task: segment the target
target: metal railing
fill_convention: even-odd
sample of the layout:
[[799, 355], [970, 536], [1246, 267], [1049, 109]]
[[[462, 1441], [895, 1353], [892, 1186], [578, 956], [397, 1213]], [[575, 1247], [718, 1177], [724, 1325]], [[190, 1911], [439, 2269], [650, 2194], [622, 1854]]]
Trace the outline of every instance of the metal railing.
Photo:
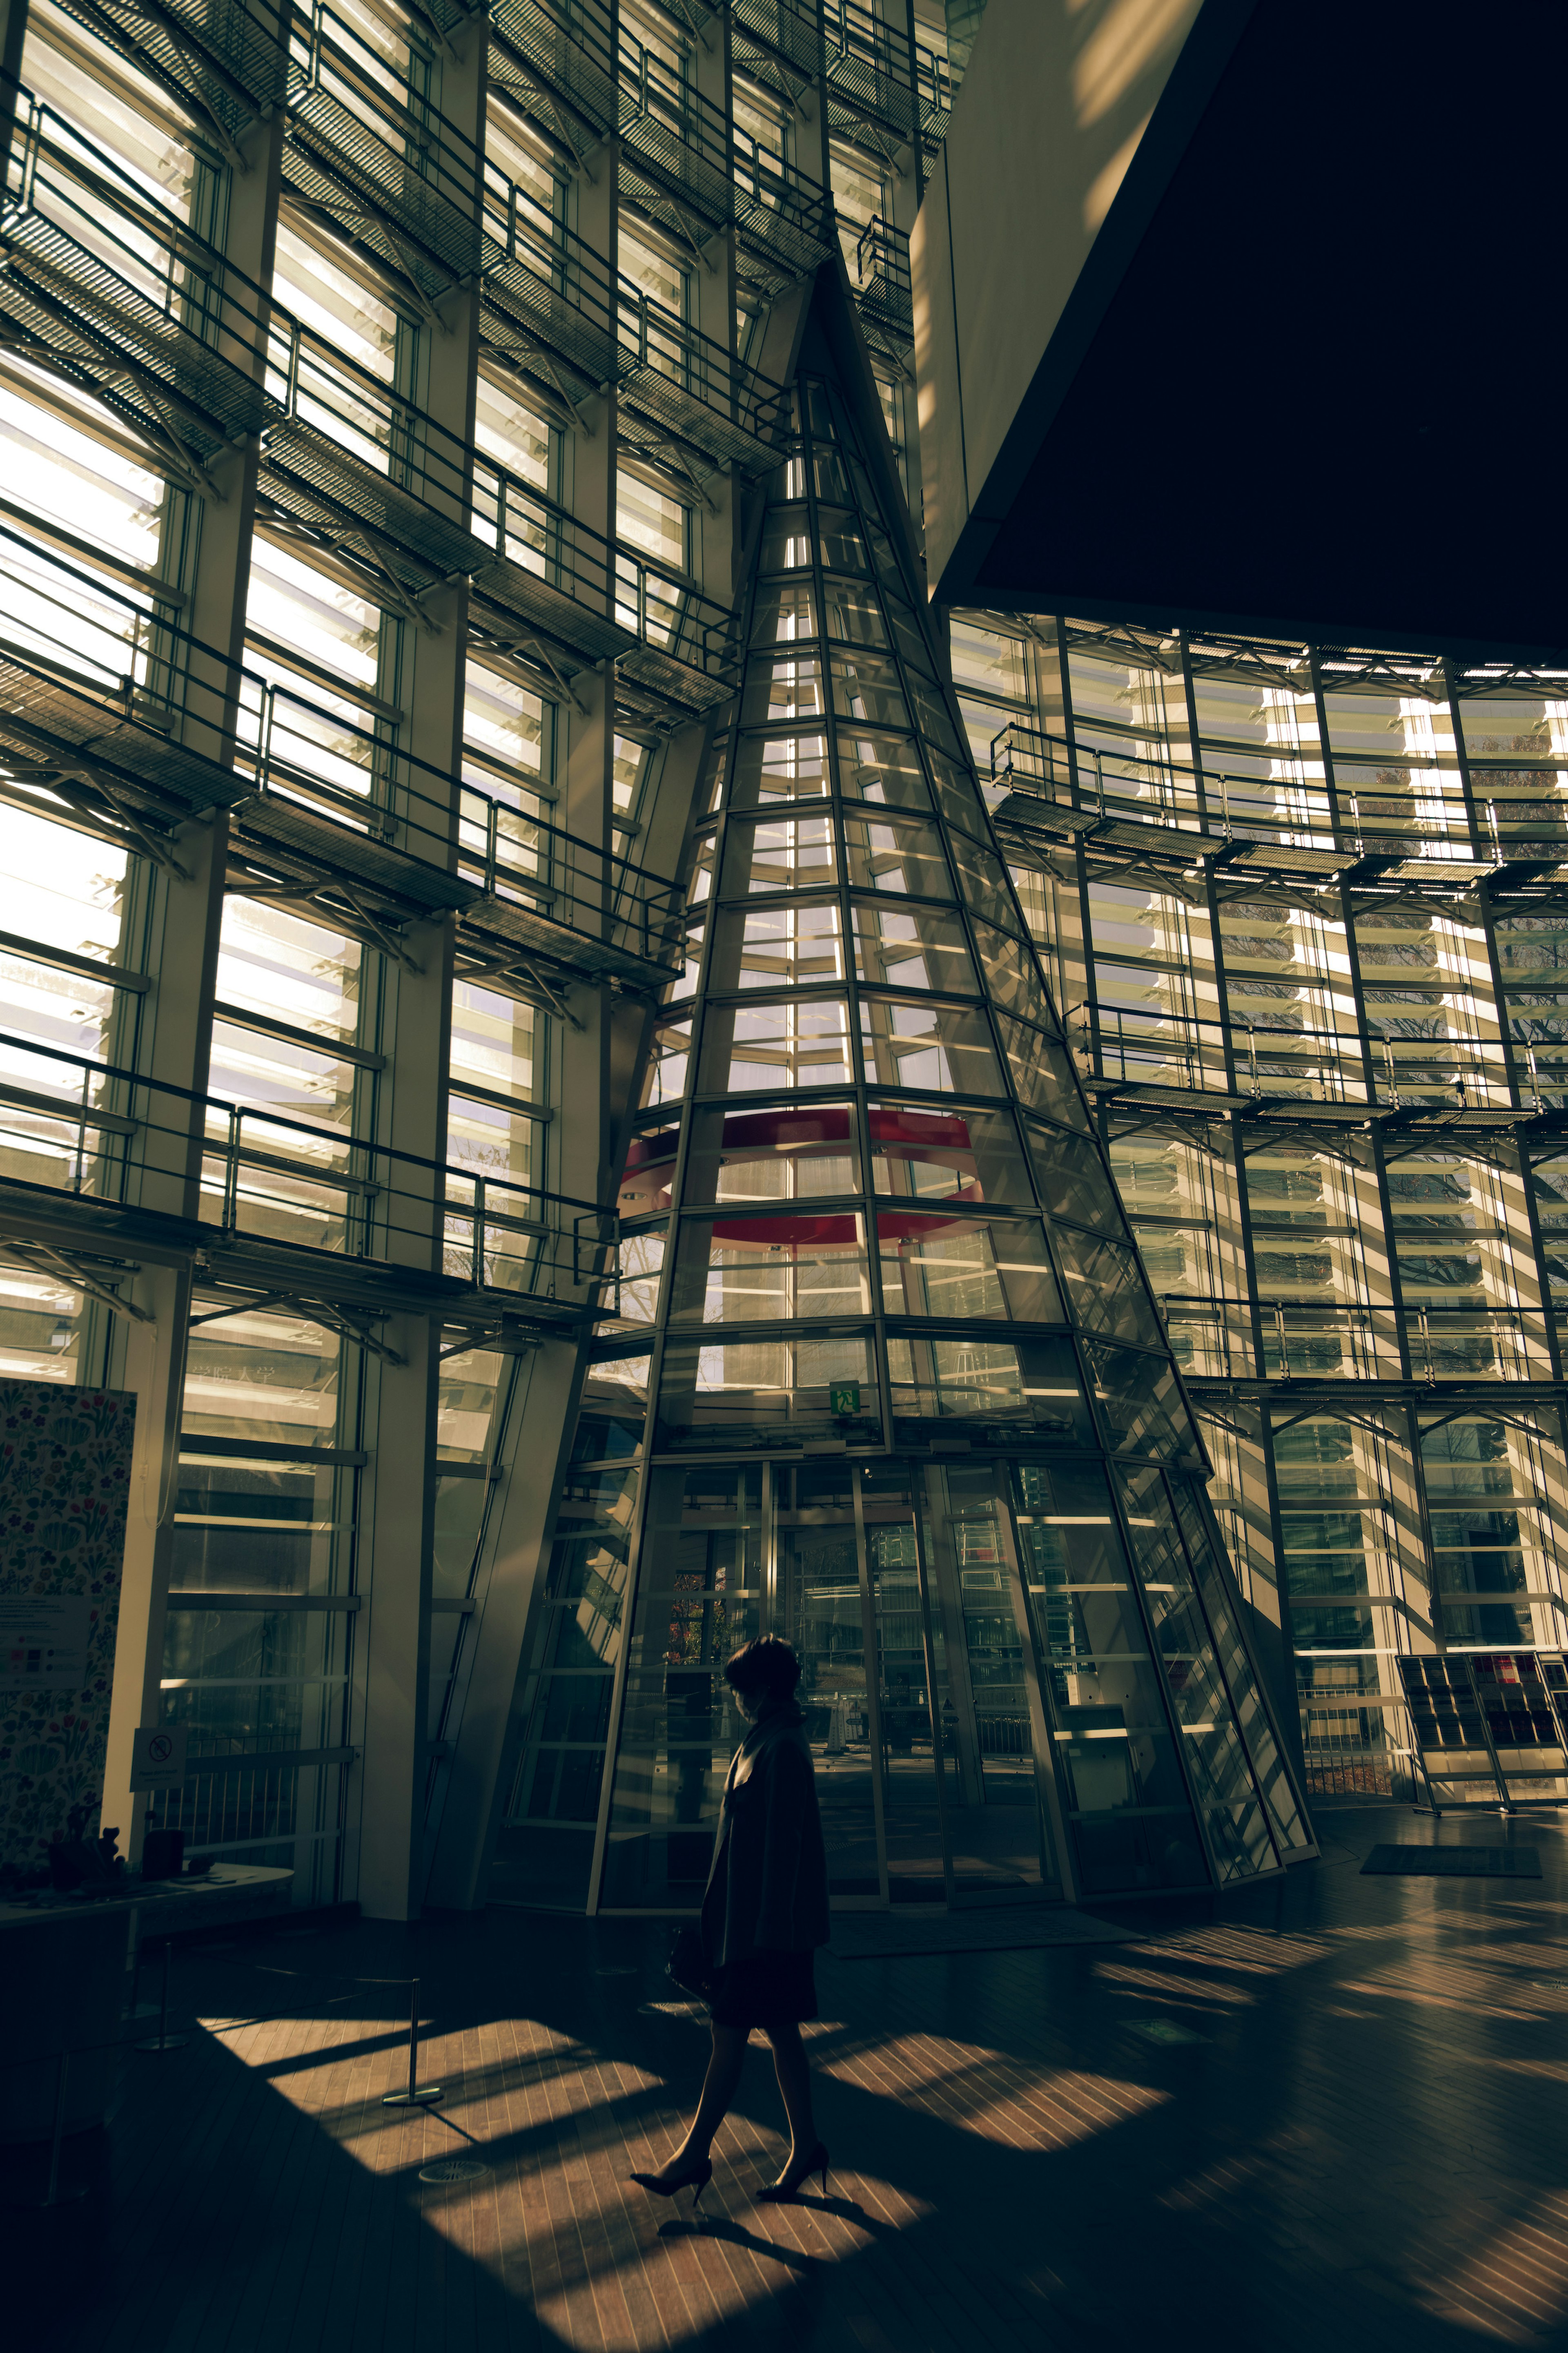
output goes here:
[[204, 496], [216, 493], [210, 467], [266, 426], [274, 407], [256, 375], [268, 307], [257, 288], [75, 127], [24, 90], [6, 150], [0, 218], [6, 264], [0, 275], [0, 316], [11, 353], [90, 392], [153, 445], [168, 476]]
[[492, 75], [581, 164], [608, 135], [621, 136], [622, 192], [668, 227], [684, 247], [698, 243], [693, 220], [717, 229], [732, 227], [747, 250], [775, 273], [795, 277], [816, 266], [830, 251], [830, 208], [816, 187], [799, 180], [780, 154], [732, 132], [724, 113], [625, 26], [614, 43], [607, 11], [574, 0], [497, 0], [492, 9]]
[[[1471, 857], [1468, 808], [1457, 765], [1426, 765], [1413, 754], [1391, 753], [1376, 790], [1337, 788], [1342, 821], [1336, 829], [1325, 776], [1264, 777], [1222, 766], [1182, 762], [1161, 751], [1108, 743], [1079, 743], [1012, 722], [991, 742], [990, 766], [993, 785], [1059, 802], [1076, 810], [1181, 830], [1370, 856], [1420, 856], [1450, 845], [1461, 860]], [[1565, 789], [1559, 804], [1532, 790], [1531, 822], [1510, 817], [1508, 796], [1495, 788], [1478, 799], [1478, 809], [1486, 811], [1489, 850], [1500, 860], [1542, 834], [1543, 811], [1554, 812], [1556, 831], [1568, 835], [1568, 764], [1542, 763], [1540, 774], [1562, 776]], [[1279, 765], [1288, 769], [1292, 756], [1282, 749]]]
[[[1127, 1083], [1170, 1083], [1173, 1068], [1181, 1073], [1175, 1083], [1224, 1090], [1226, 1045], [1237, 1066], [1237, 1082], [1255, 1097], [1272, 1094], [1373, 1113], [1405, 1107], [1405, 1096], [1423, 1090], [1458, 1108], [1507, 1110], [1514, 1106], [1501, 1044], [1448, 1037], [1426, 1039], [1404, 1035], [1394, 1025], [1402, 1017], [1368, 1016], [1366, 1033], [1260, 1020], [1233, 1014], [1225, 1020], [1163, 1006], [1125, 1007], [1096, 997], [1091, 1028], [1087, 1003], [1070, 1008], [1067, 1018], [1083, 1051], [1096, 1039], [1100, 1071]], [[1373, 1095], [1366, 1092], [1363, 1058], [1370, 1048], [1375, 1051]]]
[[[262, 498], [366, 574], [366, 596], [422, 625], [425, 598], [455, 576], [468, 576], [489, 616], [489, 640], [524, 650], [546, 687], [568, 692], [574, 670], [629, 650], [632, 636], [695, 673], [700, 683], [683, 702], [675, 673], [637, 681], [644, 694], [662, 687], [679, 712], [703, 706], [731, 674], [733, 615], [641, 551], [608, 541], [530, 482], [477, 450], [270, 301], [47, 108], [29, 100], [8, 149], [3, 218], [9, 259], [0, 277], [0, 312], [19, 354], [83, 387], [132, 425], [165, 476], [201, 496], [226, 495], [211, 470], [253, 435], [262, 437]], [[630, 373], [644, 370], [744, 448], [779, 421], [783, 394], [750, 370], [727, 376], [728, 356], [627, 285], [616, 288], [614, 338]], [[505, 261], [504, 243], [487, 240], [493, 261]]]
[[861, 0], [826, 0], [823, 16], [826, 42], [826, 71], [831, 95], [848, 116], [887, 132], [899, 145], [914, 140], [921, 128], [921, 111], [917, 101], [908, 34], [903, 26], [889, 24]]
[[304, 1281], [311, 1260], [350, 1260], [430, 1273], [537, 1300], [560, 1300], [595, 1285], [618, 1286], [619, 1219], [607, 1208], [460, 1162], [439, 1163], [275, 1110], [168, 1086], [127, 1069], [0, 1032], [0, 1209], [16, 1215], [65, 1196], [90, 1212], [98, 1206], [195, 1218], [214, 1241], [279, 1244], [299, 1254]]
[[911, 340], [913, 332], [912, 286], [908, 236], [878, 215], [866, 225], [855, 246], [855, 297], [863, 319], [902, 344]]
[[[26, 705], [31, 762], [0, 745], [0, 792], [28, 808], [68, 818], [77, 806], [61, 800], [44, 757], [52, 718], [68, 769], [72, 732], [94, 735], [106, 826], [116, 811], [149, 842], [149, 827], [187, 819], [205, 789], [199, 776], [158, 817], [160, 745], [176, 742], [210, 773], [210, 795], [236, 807], [236, 828], [243, 844], [247, 797], [273, 797], [328, 818], [342, 833], [335, 847], [349, 858], [356, 841], [377, 843], [458, 880], [453, 903], [482, 899], [531, 910], [555, 926], [554, 961], [571, 964], [574, 939], [646, 963], [654, 980], [679, 965], [682, 896], [676, 884], [536, 815], [524, 806], [538, 780], [521, 774], [510, 793], [486, 789], [468, 775], [456, 780], [398, 748], [395, 726], [356, 723], [316, 702], [306, 689], [263, 677], [60, 562], [51, 567], [61, 589], [79, 582], [84, 604], [79, 613], [35, 580], [8, 573], [5, 550], [27, 544], [0, 526], [0, 593], [14, 608], [11, 642], [0, 641], [14, 682], [8, 698]], [[681, 617], [657, 614], [658, 577], [628, 569], [616, 587], [655, 641], [661, 631], [681, 644]], [[133, 809], [113, 797], [116, 767], [131, 759], [148, 780]], [[114, 723], [134, 720], [137, 742], [115, 741]], [[329, 871], [335, 838], [321, 832], [316, 844]], [[67, 707], [57, 715], [47, 705], [51, 686]], [[395, 897], [396, 871], [387, 869], [381, 884]], [[310, 858], [311, 845], [290, 842], [291, 854]]]
[[295, 8], [289, 47], [285, 174], [302, 195], [369, 244], [410, 288], [431, 324], [441, 325], [435, 304], [481, 266], [481, 233], [477, 216], [479, 162], [473, 148], [356, 29], [321, 0], [306, 8]]
[[[495, 313], [489, 323], [502, 353], [516, 345], [518, 329], [529, 343], [542, 343], [584, 380], [582, 388], [569, 387], [553, 370], [556, 391], [574, 406], [611, 380], [632, 385], [644, 371], [653, 371], [668, 392], [710, 412], [711, 420], [767, 442], [789, 421], [786, 392], [618, 272], [612, 286], [608, 263], [532, 195], [487, 163], [485, 176], [485, 226], [497, 254], [487, 257], [486, 284]], [[523, 300], [508, 306], [509, 273], [528, 272], [526, 285], [511, 274], [509, 283]], [[704, 422], [686, 418], [691, 431], [701, 433]]]
[[[1194, 1379], [1349, 1377], [1394, 1381], [1402, 1377], [1397, 1314], [1394, 1307], [1264, 1297], [1256, 1301], [1262, 1326], [1262, 1363], [1255, 1367], [1250, 1306], [1244, 1300], [1165, 1293], [1160, 1301], [1183, 1373]], [[1542, 1381], [1553, 1378], [1546, 1313], [1509, 1307], [1437, 1306], [1416, 1302], [1403, 1308], [1413, 1376], [1417, 1380]]]

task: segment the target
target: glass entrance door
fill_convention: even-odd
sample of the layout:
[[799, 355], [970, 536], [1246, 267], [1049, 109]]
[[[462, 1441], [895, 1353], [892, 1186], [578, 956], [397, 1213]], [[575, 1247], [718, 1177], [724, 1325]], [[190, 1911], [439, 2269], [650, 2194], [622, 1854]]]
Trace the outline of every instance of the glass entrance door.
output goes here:
[[942, 1717], [950, 1773], [944, 1787], [953, 1898], [961, 1903], [1001, 1899], [1058, 1884], [1054, 1845], [1047, 1817], [1051, 1762], [1019, 1570], [996, 1465], [984, 1461], [928, 1467], [919, 1473], [926, 1555], [942, 1683]]
[[868, 1640], [861, 1545], [858, 1526], [856, 1469], [843, 1461], [822, 1465], [774, 1467], [773, 1565], [769, 1615], [770, 1628], [794, 1645], [804, 1668], [799, 1697], [813, 1753], [826, 1849], [830, 1896], [835, 1900], [886, 1897], [881, 1828], [882, 1804], [874, 1749], [875, 1696], [868, 1693]]
[[1056, 1884], [1041, 1772], [1050, 1767], [1026, 1599], [998, 1472], [989, 1464], [930, 1466], [835, 1460], [656, 1469], [643, 1537], [597, 1901], [606, 1909], [696, 1905], [707, 1875], [725, 1773], [744, 1726], [722, 1681], [724, 1659], [753, 1633], [773, 1630], [795, 1646], [804, 1668], [799, 1695], [815, 1763], [833, 1902], [847, 1905], [979, 1902]]
[[952, 1855], [945, 1824], [950, 1803], [956, 1798], [956, 1748], [947, 1722], [945, 1662], [942, 1630], [931, 1615], [925, 1554], [908, 1470], [896, 1463], [863, 1467], [858, 1473], [865, 1547], [867, 1609], [875, 1643], [878, 1765], [884, 1825], [883, 1894], [892, 1903], [942, 1902], [952, 1895]]
[[816, 1764], [835, 1900], [963, 1903], [1057, 1883], [1038, 1778], [1046, 1751], [1039, 1694], [1026, 1658], [1026, 1618], [1005, 1514], [991, 1466], [920, 1469], [886, 1461], [858, 1466], [844, 1462], [773, 1471], [775, 1565], [770, 1621], [803, 1659], [801, 1698]]

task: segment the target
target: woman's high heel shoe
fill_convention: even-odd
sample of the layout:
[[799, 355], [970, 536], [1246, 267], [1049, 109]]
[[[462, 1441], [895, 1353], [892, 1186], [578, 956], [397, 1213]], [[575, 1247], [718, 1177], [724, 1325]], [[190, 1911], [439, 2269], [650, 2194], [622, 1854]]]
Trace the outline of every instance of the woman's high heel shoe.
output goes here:
[[693, 2186], [692, 2212], [698, 2211], [700, 2197], [711, 2180], [712, 2168], [710, 2159], [705, 2158], [690, 2162], [676, 2173], [656, 2174], [635, 2170], [630, 2177], [633, 2181], [657, 2195], [673, 2198], [681, 2189]]
[[791, 2175], [787, 2173], [777, 2181], [760, 2189], [757, 2194], [759, 2202], [794, 2202], [802, 2185], [812, 2174], [820, 2172], [823, 2196], [826, 2195], [830, 2159], [826, 2147], [819, 2140], [802, 2165]]

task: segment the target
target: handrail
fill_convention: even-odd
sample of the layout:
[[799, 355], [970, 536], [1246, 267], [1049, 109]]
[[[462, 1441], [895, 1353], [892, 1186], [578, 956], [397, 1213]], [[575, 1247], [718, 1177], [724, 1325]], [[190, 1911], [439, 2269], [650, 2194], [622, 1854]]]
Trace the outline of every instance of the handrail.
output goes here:
[[485, 216], [497, 255], [487, 257], [486, 283], [498, 295], [500, 275], [510, 265], [527, 269], [546, 296], [566, 302], [583, 320], [588, 341], [576, 364], [586, 375], [595, 374], [595, 338], [614, 346], [624, 372], [652, 368], [670, 385], [757, 438], [770, 438], [788, 418], [786, 391], [653, 297], [623, 272], [616, 272], [613, 290], [608, 264], [587, 241], [570, 229], [532, 194], [487, 162], [485, 169]]
[[[1129, 1063], [1167, 1063], [1178, 1055], [1186, 1065], [1204, 1053], [1203, 1030], [1215, 1033], [1217, 1054], [1226, 1036], [1246, 1031], [1253, 1097], [1262, 1095], [1257, 1040], [1267, 1038], [1299, 1041], [1306, 1047], [1350, 1047], [1357, 1057], [1369, 1041], [1382, 1044], [1389, 1108], [1401, 1109], [1400, 1088], [1438, 1084], [1473, 1089], [1479, 1099], [1461, 1107], [1478, 1110], [1515, 1110], [1505, 1074], [1497, 1062], [1489, 1063], [1474, 1041], [1410, 1038], [1389, 1033], [1380, 1018], [1370, 1036], [1259, 1022], [1249, 1016], [1230, 1014], [1226, 1019], [1152, 1007], [1126, 1008], [1097, 998], [1095, 1010], [1101, 1061], [1114, 1058], [1121, 1066], [1122, 1083], [1129, 1083]], [[1376, 1099], [1344, 1096], [1322, 1099], [1326, 1109], [1364, 1110], [1369, 1117], [1386, 1107]], [[1426, 1052], [1395, 1055], [1399, 1046], [1428, 1049]], [[1148, 1023], [1143, 1030], [1128, 1027], [1129, 1022]], [[1161, 1037], [1160, 1025], [1178, 1034]], [[1075, 1007], [1068, 1018], [1089, 1010]], [[1276, 1047], [1273, 1054], [1283, 1060], [1282, 1049]]]
[[[489, 898], [547, 906], [557, 923], [588, 941], [616, 944], [652, 965], [672, 965], [684, 902], [677, 882], [523, 808], [463, 774], [455, 778], [399, 748], [387, 725], [360, 724], [314, 701], [308, 691], [252, 671], [184, 630], [60, 562], [54, 569], [92, 592], [98, 648], [73, 646], [44, 627], [41, 593], [29, 585], [35, 613], [15, 623], [20, 657], [43, 675], [102, 705], [107, 719], [132, 719], [149, 731], [149, 747], [172, 737], [233, 778], [242, 815], [247, 790], [321, 809], [341, 825], [395, 846], [428, 867], [455, 874]], [[617, 596], [649, 594], [647, 578], [617, 582]], [[117, 607], [124, 635], [117, 641], [103, 623]], [[0, 524], [0, 546], [27, 543]], [[522, 774], [517, 786], [526, 797], [535, 781]], [[115, 751], [106, 743], [100, 758], [112, 764]]]
[[[331, 1259], [447, 1273], [473, 1285], [540, 1297], [618, 1282], [619, 1221], [616, 1209], [458, 1161], [439, 1161], [273, 1110], [156, 1081], [131, 1069], [0, 1032], [0, 1054], [34, 1081], [26, 1108], [0, 1102], [0, 1201], [11, 1188], [68, 1195], [76, 1200], [182, 1215], [187, 1187], [195, 1186], [201, 1223], [225, 1240], [282, 1244], [304, 1261]], [[96, 1116], [98, 1094], [113, 1098], [115, 1128], [107, 1133]], [[61, 1069], [80, 1073], [76, 1100], [58, 1091]], [[74, 1145], [50, 1129], [75, 1130]]]
[[[1468, 860], [1472, 854], [1463, 788], [1457, 772], [1390, 754], [1388, 767], [1407, 769], [1407, 781], [1363, 797], [1359, 787], [1348, 795], [1358, 827], [1352, 833], [1329, 822], [1327, 777], [1268, 778], [1175, 759], [1167, 753], [1081, 745], [1020, 722], [1008, 722], [991, 741], [990, 767], [994, 785], [1022, 787], [1074, 807], [1149, 824], [1152, 832], [1167, 831], [1172, 850], [1180, 849], [1184, 833], [1254, 838], [1285, 847], [1333, 849], [1359, 857], [1413, 855], [1412, 841], [1439, 851], [1446, 846]], [[1509, 857], [1511, 844], [1542, 839], [1542, 795], [1500, 792], [1493, 786], [1485, 797], [1493, 854], [1500, 862]], [[1360, 799], [1409, 800], [1410, 816], [1397, 833], [1361, 819]], [[1485, 776], [1496, 772], [1568, 774], [1568, 758], [1537, 764], [1484, 754], [1469, 765]], [[1277, 797], [1290, 792], [1325, 806], [1292, 818], [1278, 812]], [[1434, 809], [1458, 819], [1456, 832], [1414, 831]], [[1509, 818], [1510, 801], [1534, 801], [1529, 816]], [[1552, 806], [1568, 833], [1567, 794]]]

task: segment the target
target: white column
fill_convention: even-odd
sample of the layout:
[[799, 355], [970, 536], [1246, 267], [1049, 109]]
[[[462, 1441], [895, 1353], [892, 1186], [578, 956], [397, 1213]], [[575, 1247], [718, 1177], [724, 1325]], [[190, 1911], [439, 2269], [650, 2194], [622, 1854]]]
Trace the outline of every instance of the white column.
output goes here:
[[[132, 1294], [152, 1320], [117, 1331], [115, 1380], [137, 1396], [137, 1419], [101, 1820], [121, 1828], [122, 1852], [139, 1858], [145, 1804], [129, 1790], [132, 1734], [157, 1720], [193, 1274], [191, 1261], [154, 1266], [144, 1258]], [[153, 896], [149, 969], [157, 975], [139, 1067], [147, 1079], [200, 1096], [207, 1085], [227, 849], [227, 821], [222, 815], [183, 827], [173, 846], [183, 875], [159, 870], [146, 883]], [[218, 498], [205, 500], [188, 520], [185, 587], [192, 626], [213, 653], [194, 658], [188, 733], [193, 748], [211, 758], [237, 711], [255, 509], [259, 444], [253, 440], [215, 464]], [[176, 1217], [198, 1217], [204, 1112], [177, 1094], [154, 1092], [141, 1098], [151, 1129], [144, 1133], [140, 1206]], [[281, 118], [242, 134], [249, 169], [233, 177], [226, 258], [259, 286], [270, 283], [276, 238], [282, 136]], [[235, 343], [225, 346], [236, 363], [259, 376], [263, 356]], [[170, 494], [174, 512], [184, 493]]]

